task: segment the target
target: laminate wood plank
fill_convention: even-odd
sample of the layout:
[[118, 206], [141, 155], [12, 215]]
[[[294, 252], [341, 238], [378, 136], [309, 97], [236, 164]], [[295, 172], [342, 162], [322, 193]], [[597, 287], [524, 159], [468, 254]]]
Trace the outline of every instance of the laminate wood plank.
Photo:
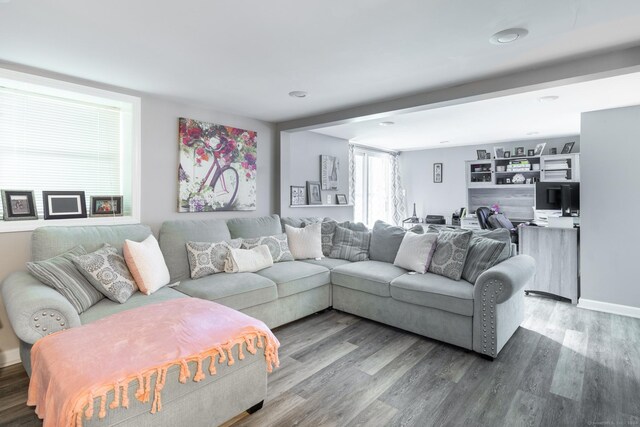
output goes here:
[[549, 368], [557, 365], [565, 335], [566, 330], [553, 327], [548, 327], [545, 331], [534, 351], [531, 359], [523, 374], [523, 377], [520, 386], [521, 390], [535, 395], [542, 396], [548, 395], [554, 376], [554, 370]]
[[579, 422], [580, 415], [581, 402], [579, 402], [553, 394], [549, 393], [545, 395], [545, 406], [539, 410], [542, 412], [541, 426], [564, 426], [569, 427], [581, 425], [584, 425]]
[[289, 392], [285, 392], [276, 397], [276, 398], [265, 403], [264, 407], [260, 410], [249, 416], [246, 416], [234, 424], [234, 426], [249, 427], [273, 426], [278, 425], [278, 420], [285, 414], [295, 409], [304, 405], [306, 401], [301, 397]]
[[375, 399], [372, 403], [363, 410], [352, 420], [347, 425], [347, 427], [383, 427], [389, 425], [390, 420], [397, 414], [398, 410], [385, 403]]
[[541, 425], [543, 414], [543, 409], [546, 405], [546, 400], [538, 396], [525, 392], [521, 390], [517, 390], [512, 400], [504, 420], [504, 425], [515, 427], [536, 427]]
[[402, 335], [391, 341], [381, 349], [362, 361], [357, 363], [356, 367], [362, 371], [370, 375], [374, 375], [381, 369], [413, 345], [419, 338], [414, 335]]
[[567, 330], [556, 366], [553, 377], [550, 389], [551, 393], [578, 401], [581, 397], [585, 371], [585, 357], [587, 352], [588, 338], [588, 334], [581, 332], [571, 330]]

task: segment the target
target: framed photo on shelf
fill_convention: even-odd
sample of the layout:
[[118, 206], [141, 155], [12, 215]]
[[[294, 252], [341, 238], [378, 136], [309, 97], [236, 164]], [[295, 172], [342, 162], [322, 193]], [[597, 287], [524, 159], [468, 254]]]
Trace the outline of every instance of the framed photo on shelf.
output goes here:
[[433, 182], [436, 183], [442, 183], [443, 181], [443, 163], [434, 163], [433, 168]]
[[336, 194], [336, 200], [338, 205], [344, 205], [348, 204], [348, 200], [346, 194]]
[[533, 149], [528, 149], [527, 152], [527, 156], [529, 157], [533, 157], [535, 154], [535, 150]]
[[304, 186], [290, 186], [290, 205], [295, 206], [306, 205], [306, 190]]
[[546, 143], [540, 143], [536, 145], [534, 154], [535, 156], [539, 156], [542, 155], [543, 152], [546, 145]]
[[92, 196], [91, 199], [90, 207], [91, 216], [123, 216], [123, 196], [119, 195], [114, 196]]
[[505, 158], [510, 158], [511, 156], [511, 152], [509, 151], [504, 151], [503, 156]]
[[306, 181], [307, 192], [308, 204], [311, 205], [322, 205], [321, 183], [318, 181]]
[[548, 154], [552, 155], [556, 155], [557, 153], [557, 148], [550, 148], [550, 153]]
[[504, 148], [502, 147], [494, 147], [494, 158], [498, 159], [500, 158], [504, 158]]
[[524, 147], [517, 147], [515, 153], [515, 157], [520, 157], [525, 156], [525, 151]]
[[576, 142], [569, 142], [564, 145], [562, 150], [561, 153], [562, 154], [567, 154], [571, 153], [572, 150], [575, 143]]
[[2, 190], [1, 192], [3, 211], [3, 218], [5, 221], [20, 220], [27, 220], [38, 219], [35, 203], [34, 192], [29, 190]]
[[44, 220], [57, 219], [86, 218], [87, 216], [85, 196], [85, 191], [43, 191]]
[[477, 160], [482, 160], [486, 159], [486, 154], [487, 154], [486, 150], [476, 150], [477, 154]]
[[486, 151], [485, 156], [484, 158], [487, 160], [490, 160], [491, 158], [491, 154], [488, 152], [487, 153]]

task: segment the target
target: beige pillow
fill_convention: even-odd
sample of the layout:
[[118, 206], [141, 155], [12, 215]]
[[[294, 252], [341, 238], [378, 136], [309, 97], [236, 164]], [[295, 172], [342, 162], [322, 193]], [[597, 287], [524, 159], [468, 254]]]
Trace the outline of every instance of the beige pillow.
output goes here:
[[438, 235], [434, 233], [419, 234], [409, 231], [404, 236], [394, 262], [394, 265], [422, 274], [426, 272], [436, 247], [437, 239]]
[[155, 292], [164, 286], [169, 284], [170, 276], [168, 269], [158, 243], [154, 236], [152, 234], [142, 242], [137, 242], [126, 239], [123, 248], [124, 257], [127, 265], [138, 287], [142, 293], [149, 295]]
[[285, 226], [290, 251], [295, 259], [307, 259], [322, 258], [323, 254], [322, 250], [321, 223], [315, 223], [302, 228], [298, 228], [292, 227], [287, 224]]

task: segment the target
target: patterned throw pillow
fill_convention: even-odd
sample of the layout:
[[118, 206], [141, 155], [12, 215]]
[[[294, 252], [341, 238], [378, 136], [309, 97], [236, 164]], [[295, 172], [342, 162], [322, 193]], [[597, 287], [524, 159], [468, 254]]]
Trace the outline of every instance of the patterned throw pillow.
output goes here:
[[369, 259], [369, 248], [371, 236], [371, 233], [367, 231], [353, 231], [341, 226], [336, 226], [334, 234], [333, 243], [330, 254], [330, 258], [337, 258], [355, 262], [356, 261], [364, 261]]
[[186, 242], [191, 275], [191, 279], [195, 279], [218, 273], [224, 272], [225, 261], [229, 252], [229, 248], [239, 249], [243, 243], [241, 238], [225, 241], [213, 243], [207, 242]]
[[95, 288], [112, 301], [122, 303], [126, 302], [138, 289], [124, 259], [112, 245], [105, 244], [102, 248], [92, 253], [73, 257], [73, 262], [78, 269]]
[[331, 218], [327, 217], [323, 219], [321, 228], [322, 248], [323, 255], [329, 257], [332, 249], [335, 231], [337, 226], [345, 228], [352, 231], [363, 232], [367, 232], [368, 228], [362, 223], [356, 223], [349, 221], [339, 223]]
[[293, 261], [294, 259], [289, 247], [286, 233], [282, 233], [274, 236], [267, 236], [242, 240], [242, 248], [247, 249], [252, 249], [261, 245], [266, 245], [269, 249], [274, 263], [286, 261]]
[[86, 254], [85, 250], [81, 245], [76, 247], [65, 253], [56, 257], [41, 261], [27, 263], [27, 268], [29, 272], [42, 282], [56, 290], [60, 293], [69, 301], [79, 314], [82, 313], [105, 297], [95, 288], [89, 282], [80, 272], [72, 262], [72, 257]]
[[456, 280], [460, 280], [467, 255], [472, 233], [471, 231], [461, 232], [457, 231], [441, 230], [438, 235], [436, 249], [431, 261], [428, 271], [440, 275]]
[[462, 274], [462, 278], [473, 284], [476, 282], [478, 277], [486, 270], [507, 258], [501, 256], [507, 243], [505, 242], [479, 236], [474, 236], [471, 240], [468, 253]]

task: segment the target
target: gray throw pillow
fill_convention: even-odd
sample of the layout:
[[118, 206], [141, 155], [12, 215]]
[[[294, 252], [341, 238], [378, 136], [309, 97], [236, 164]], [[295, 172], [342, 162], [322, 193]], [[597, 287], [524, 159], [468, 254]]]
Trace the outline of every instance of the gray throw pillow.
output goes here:
[[[500, 262], [505, 259], [509, 258], [511, 255], [511, 235], [509, 230], [502, 228], [500, 229], [490, 230], [482, 229], [472, 230], [472, 239], [475, 237], [483, 237], [498, 241], [505, 242], [506, 244], [500, 256]], [[439, 226], [429, 225], [428, 232], [433, 232], [437, 233], [441, 230], [464, 232], [468, 230], [457, 228], [448, 228], [445, 226]]]
[[[374, 225], [371, 234], [371, 238], [369, 254], [369, 259], [383, 262], [394, 263], [399, 249], [407, 230], [402, 227], [392, 225], [378, 219]], [[416, 225], [409, 231], [419, 234], [425, 233], [421, 225]]]
[[288, 241], [286, 233], [275, 235], [249, 239], [243, 239], [242, 244], [242, 248], [247, 249], [252, 249], [261, 245], [266, 245], [269, 249], [274, 263], [286, 261], [293, 261], [294, 258], [289, 248]]
[[463, 231], [441, 230], [438, 235], [436, 249], [431, 261], [428, 271], [440, 275], [456, 280], [460, 280], [467, 255], [472, 233], [471, 231]]
[[491, 239], [479, 236], [474, 236], [471, 240], [469, 247], [467, 258], [465, 262], [462, 274], [462, 278], [474, 285], [477, 279], [483, 272], [507, 258], [500, 258], [507, 243], [506, 242]]
[[336, 225], [333, 240], [333, 244], [331, 249], [330, 256], [332, 258], [344, 259], [350, 261], [364, 261], [369, 259], [369, 249], [371, 234], [367, 231], [353, 231], [347, 228]]
[[331, 218], [327, 217], [323, 219], [321, 229], [322, 249], [323, 255], [329, 257], [331, 253], [333, 244], [335, 230], [336, 230], [337, 225], [352, 231], [363, 232], [367, 232], [368, 228], [362, 223], [358, 223], [347, 221], [339, 223]]
[[81, 245], [76, 247], [65, 253], [55, 257], [42, 261], [27, 263], [27, 268], [29, 272], [44, 284], [56, 290], [66, 298], [76, 310], [79, 315], [105, 297], [95, 288], [91, 284], [81, 273], [72, 262], [72, 257], [86, 254], [85, 250]]
[[92, 253], [73, 257], [72, 259], [77, 268], [96, 289], [112, 301], [120, 303], [126, 302], [138, 289], [123, 257], [119, 254], [117, 249], [109, 244], [105, 244], [102, 248]]
[[224, 272], [225, 262], [228, 256], [230, 248], [237, 249], [241, 247], [243, 240], [239, 238], [215, 243], [207, 242], [187, 242], [186, 245], [190, 270], [190, 278], [195, 279], [218, 273]]

